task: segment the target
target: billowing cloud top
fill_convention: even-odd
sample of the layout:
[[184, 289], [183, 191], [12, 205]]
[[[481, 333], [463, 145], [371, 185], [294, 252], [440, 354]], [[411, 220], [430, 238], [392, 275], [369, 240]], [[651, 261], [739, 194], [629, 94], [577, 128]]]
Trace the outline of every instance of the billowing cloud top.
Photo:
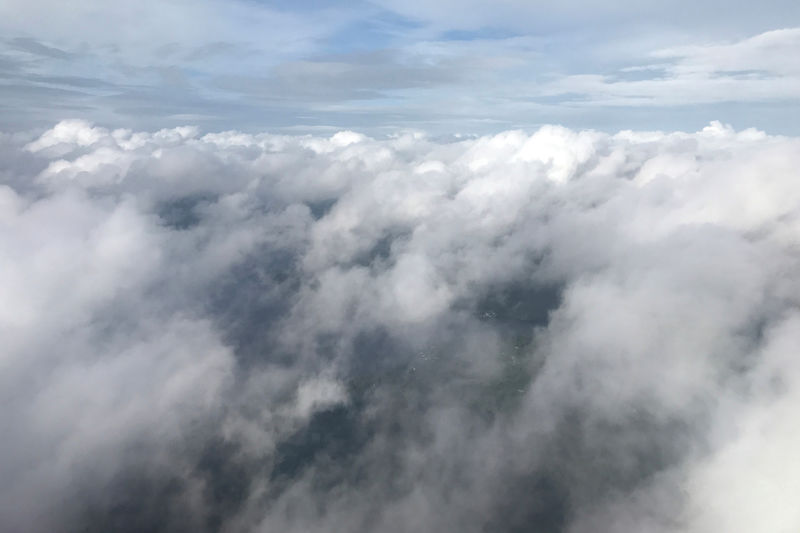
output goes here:
[[[0, 134], [0, 428], [0, 521], [5, 531], [284, 531], [288, 532], [519, 531], [789, 532], [798, 530], [800, 370], [795, 351], [800, 340], [799, 140], [713, 123], [696, 133], [575, 131], [555, 126], [445, 142], [412, 133], [379, 140], [345, 130], [328, 137], [225, 132], [201, 135], [194, 127], [144, 132], [106, 129], [78, 120], [61, 122], [41, 135]], [[703, 69], [712, 50], [674, 49], [687, 73]], [[736, 66], [750, 59], [738, 54], [729, 58]]]

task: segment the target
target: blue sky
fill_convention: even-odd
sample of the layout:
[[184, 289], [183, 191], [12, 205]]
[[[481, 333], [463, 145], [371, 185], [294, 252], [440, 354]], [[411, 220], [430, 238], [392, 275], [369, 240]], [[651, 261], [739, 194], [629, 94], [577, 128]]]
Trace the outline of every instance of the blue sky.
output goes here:
[[786, 0], [757, 3], [740, 1], [658, 2], [567, 0], [560, 2], [505, 0], [494, 2], [471, 0], [385, 0], [341, 2], [227, 0], [111, 2], [94, 0], [72, 2], [5, 0], [0, 7], [0, 128], [6, 130], [42, 128], [64, 118], [81, 118], [111, 127], [156, 128], [195, 123], [205, 130], [312, 132], [348, 128], [379, 135], [409, 129], [441, 133], [484, 133], [516, 128], [531, 129], [545, 123], [613, 131], [621, 129], [697, 129], [713, 120], [785, 134], [800, 134], [800, 2]]

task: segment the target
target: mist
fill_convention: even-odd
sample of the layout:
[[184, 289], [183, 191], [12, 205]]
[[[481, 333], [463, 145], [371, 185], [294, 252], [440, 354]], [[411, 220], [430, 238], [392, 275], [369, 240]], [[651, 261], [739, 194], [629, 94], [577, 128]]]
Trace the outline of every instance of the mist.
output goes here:
[[0, 133], [0, 516], [3, 532], [419, 532], [795, 532], [800, 526], [800, 427], [795, 420], [800, 404], [800, 227], [800, 140], [712, 123], [698, 132], [572, 130], [557, 126], [478, 137], [431, 137], [414, 132], [372, 137], [345, 130], [329, 136], [204, 132], [192, 127], [147, 131], [104, 128], [82, 120], [65, 120], [40, 134]]

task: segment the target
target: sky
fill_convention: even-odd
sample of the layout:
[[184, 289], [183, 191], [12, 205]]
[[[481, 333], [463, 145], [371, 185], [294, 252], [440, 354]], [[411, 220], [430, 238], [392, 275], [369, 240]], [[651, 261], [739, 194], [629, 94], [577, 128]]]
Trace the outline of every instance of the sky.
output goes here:
[[800, 357], [800, 135], [797, 124], [800, 30], [798, 2], [593, 2], [449, 1], [294, 2], [218, 1], [63, 2], [0, 0], [0, 529], [4, 533], [797, 533], [800, 529]]
[[717, 119], [739, 128], [756, 127], [775, 133], [796, 134], [800, 107], [800, 6], [794, 0], [675, 2], [568, 0], [556, 3], [529, 0], [477, 1], [356, 0], [352, 2], [225, 0], [147, 0], [134, 3], [82, 0], [75, 2], [4, 0], [0, 7], [0, 127], [5, 130], [44, 128], [64, 119], [81, 118], [111, 127], [132, 126], [147, 129], [193, 124], [211, 132], [228, 129], [306, 133], [347, 128], [374, 135], [410, 129], [442, 134], [481, 134], [553, 123], [612, 132], [627, 129], [697, 130]]

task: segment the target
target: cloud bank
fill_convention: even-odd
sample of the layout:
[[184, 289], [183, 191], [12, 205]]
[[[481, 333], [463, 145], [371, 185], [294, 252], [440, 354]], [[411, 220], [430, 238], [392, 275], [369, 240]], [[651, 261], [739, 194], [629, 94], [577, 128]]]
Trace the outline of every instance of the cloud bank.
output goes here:
[[191, 127], [148, 132], [104, 129], [82, 121], [62, 121], [40, 136], [0, 134], [0, 422], [5, 440], [0, 455], [0, 520], [7, 531], [276, 531], [297, 532], [518, 531], [790, 532], [800, 527], [800, 514], [792, 496], [798, 493], [800, 366], [795, 354], [800, 337], [800, 211], [800, 140], [712, 124], [697, 133], [575, 131], [554, 126], [469, 139], [439, 140], [411, 133], [378, 140], [345, 130], [330, 137], [201, 133]]

